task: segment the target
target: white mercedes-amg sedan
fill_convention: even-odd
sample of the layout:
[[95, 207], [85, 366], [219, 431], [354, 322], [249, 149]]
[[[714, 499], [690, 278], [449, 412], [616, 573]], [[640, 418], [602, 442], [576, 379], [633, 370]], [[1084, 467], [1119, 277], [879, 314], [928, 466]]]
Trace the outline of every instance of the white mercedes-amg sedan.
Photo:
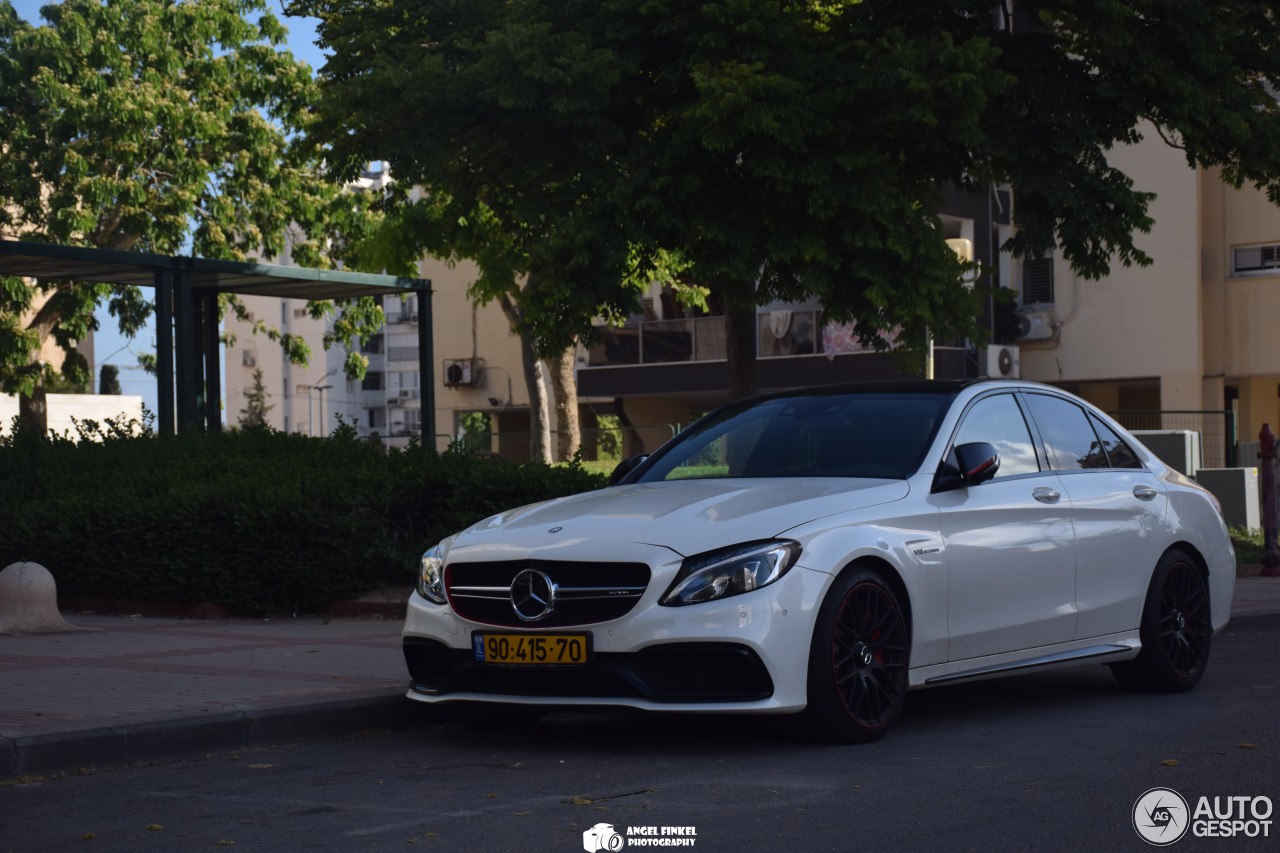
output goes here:
[[898, 717], [909, 689], [1073, 665], [1108, 664], [1126, 688], [1171, 692], [1193, 689], [1208, 664], [1212, 636], [1228, 622], [1235, 577], [1234, 555], [1219, 506], [1209, 493], [1159, 460], [1108, 416], [1059, 389], [1027, 382], [973, 381], [850, 385], [788, 391], [730, 404], [704, 417], [652, 454], [623, 461], [608, 488], [503, 512], [446, 539], [425, 552], [402, 634], [413, 699], [429, 703], [469, 703], [472, 710], [531, 716], [553, 708], [627, 707], [651, 711], [799, 714], [818, 737], [835, 742], [865, 742], [881, 736]]

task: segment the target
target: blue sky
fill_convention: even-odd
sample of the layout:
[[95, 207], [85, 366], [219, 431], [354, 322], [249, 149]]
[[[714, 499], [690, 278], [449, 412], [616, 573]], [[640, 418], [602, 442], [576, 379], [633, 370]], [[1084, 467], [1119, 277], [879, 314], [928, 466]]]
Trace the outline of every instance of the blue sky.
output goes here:
[[[288, 47], [295, 57], [309, 63], [314, 69], [318, 69], [324, 62], [324, 56], [315, 43], [315, 27], [318, 22], [314, 18], [290, 17], [284, 14], [282, 0], [267, 0], [273, 12], [285, 25], [289, 31]], [[42, 0], [11, 0], [19, 15], [32, 23], [41, 23], [38, 10], [45, 5], [52, 5]]]
[[[117, 322], [104, 307], [98, 310], [99, 330], [95, 335], [95, 371], [105, 364], [113, 364], [120, 368], [120, 379], [123, 393], [142, 396], [145, 406], [153, 412], [157, 409], [157, 389], [155, 379], [137, 367], [136, 353], [154, 353], [154, 333], [150, 325], [133, 340], [123, 337], [118, 330]], [[287, 46], [294, 56], [317, 69], [324, 63], [324, 55], [315, 44], [316, 19], [285, 16], [280, 0], [271, 0], [272, 10], [290, 31]], [[33, 24], [43, 23], [38, 11], [45, 5], [52, 5], [43, 0], [10, 0], [20, 16]], [[232, 411], [224, 414], [224, 421], [233, 422], [240, 405], [238, 400], [226, 407]], [[94, 387], [96, 392], [98, 379], [95, 372]]]

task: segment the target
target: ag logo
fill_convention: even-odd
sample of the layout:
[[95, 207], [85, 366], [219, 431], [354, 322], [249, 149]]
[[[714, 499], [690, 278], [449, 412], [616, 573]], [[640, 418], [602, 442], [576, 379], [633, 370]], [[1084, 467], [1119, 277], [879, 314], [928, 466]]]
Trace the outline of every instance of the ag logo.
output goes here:
[[613, 825], [605, 823], [599, 823], [583, 833], [583, 848], [588, 853], [601, 853], [605, 851], [612, 853], [621, 850], [624, 845], [624, 838], [616, 832]]
[[1187, 832], [1190, 821], [1189, 810], [1185, 798], [1171, 789], [1159, 787], [1148, 790], [1134, 803], [1132, 819], [1135, 830], [1145, 841], [1156, 846], [1168, 846], [1180, 840]]

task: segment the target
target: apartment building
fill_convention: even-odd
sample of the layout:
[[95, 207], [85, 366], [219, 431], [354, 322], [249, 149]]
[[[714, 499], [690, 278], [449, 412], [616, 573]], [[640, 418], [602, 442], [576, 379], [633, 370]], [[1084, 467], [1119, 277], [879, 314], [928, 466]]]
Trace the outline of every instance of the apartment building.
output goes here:
[[1280, 350], [1273, 324], [1280, 322], [1280, 211], [1256, 188], [1235, 189], [1224, 184], [1218, 171], [1190, 169], [1180, 151], [1166, 146], [1153, 131], [1139, 144], [1112, 151], [1112, 161], [1134, 180], [1137, 189], [1157, 193], [1150, 210], [1156, 225], [1135, 241], [1154, 261], [1149, 267], [1115, 267], [1106, 279], [1091, 282], [1075, 276], [1061, 257], [1048, 259], [1022, 280], [1021, 336], [1016, 353], [1022, 377], [1066, 387], [1118, 416], [1133, 428], [1189, 428], [1203, 431], [1205, 464], [1256, 464], [1247, 453], [1236, 454], [1236, 444], [1254, 441], [1263, 422], [1280, 430]]
[[[716, 313], [704, 314], [684, 310], [671, 295], [655, 288], [644, 298], [644, 312], [620, 328], [599, 327], [597, 342], [588, 350], [578, 372], [579, 394], [591, 401], [607, 401], [625, 424], [683, 423], [728, 400], [723, 317]], [[760, 307], [757, 318], [757, 379], [760, 392], [796, 386], [911, 377], [910, 368], [896, 352], [876, 352], [859, 345], [851, 325], [828, 322], [818, 301], [795, 303], [777, 303]], [[978, 194], [953, 190], [946, 194], [941, 215], [944, 239], [965, 259], [978, 261], [1001, 281], [1010, 281], [1019, 270], [997, 249], [1011, 234], [1011, 192], [994, 186]], [[978, 360], [987, 356], [964, 341], [935, 341], [934, 377], [961, 378], [980, 375], [987, 367]], [[980, 321], [989, 329], [994, 322], [994, 307], [989, 305]]]
[[[265, 419], [275, 429], [317, 436], [332, 434], [340, 417], [354, 425], [362, 438], [376, 438], [388, 446], [404, 446], [421, 431], [424, 394], [419, 362], [418, 326], [429, 316], [414, 296], [388, 295], [382, 305], [387, 321], [381, 332], [355, 348], [369, 360], [364, 381], [347, 379], [343, 367], [348, 351], [338, 346], [326, 351], [322, 346], [327, 320], [311, 318], [305, 301], [264, 297], [242, 297], [251, 317], [308, 340], [313, 353], [309, 365], [290, 364], [280, 345], [252, 332], [252, 326], [228, 316], [225, 328], [237, 338], [226, 354], [226, 403], [228, 424], [237, 424], [258, 369], [269, 407]], [[491, 427], [496, 433], [523, 434], [529, 430], [528, 396], [521, 372], [519, 343], [498, 305], [474, 306], [466, 292], [479, 273], [469, 261], [452, 264], [428, 257], [419, 264], [418, 275], [432, 282], [432, 303], [437, 444], [441, 449], [462, 433], [462, 415], [482, 411], [490, 416]]]

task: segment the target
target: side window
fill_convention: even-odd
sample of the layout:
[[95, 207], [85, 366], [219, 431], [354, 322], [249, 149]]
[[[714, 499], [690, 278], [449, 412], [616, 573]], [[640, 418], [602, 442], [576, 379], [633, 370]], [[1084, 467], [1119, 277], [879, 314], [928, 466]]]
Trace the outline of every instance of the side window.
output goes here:
[[967, 413], [954, 438], [955, 445], [977, 442], [987, 442], [995, 447], [1000, 457], [1000, 466], [995, 479], [1024, 474], [1039, 472], [1040, 468], [1028, 428], [1018, 405], [1011, 394], [1001, 394], [979, 400]]
[[1029, 408], [1048, 450], [1050, 462], [1057, 470], [1064, 471], [1110, 467], [1106, 453], [1083, 409], [1064, 399], [1041, 394], [1027, 394]]
[[1143, 464], [1128, 444], [1104, 423], [1091, 415], [1090, 419], [1113, 468], [1144, 468]]

